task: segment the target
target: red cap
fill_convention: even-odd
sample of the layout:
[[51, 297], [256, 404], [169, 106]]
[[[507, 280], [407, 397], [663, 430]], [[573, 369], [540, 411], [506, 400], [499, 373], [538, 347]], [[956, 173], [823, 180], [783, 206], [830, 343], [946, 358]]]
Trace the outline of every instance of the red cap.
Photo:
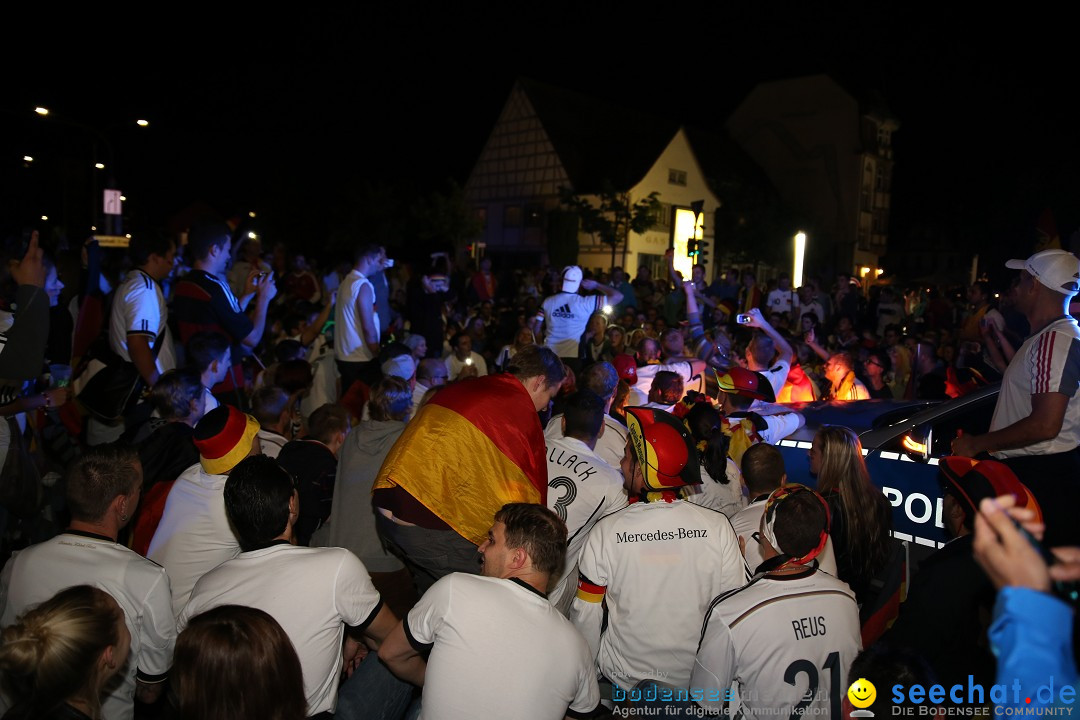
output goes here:
[[613, 359], [613, 365], [620, 379], [626, 380], [632, 384], [637, 383], [636, 360], [632, 355], [626, 354], [618, 354]]

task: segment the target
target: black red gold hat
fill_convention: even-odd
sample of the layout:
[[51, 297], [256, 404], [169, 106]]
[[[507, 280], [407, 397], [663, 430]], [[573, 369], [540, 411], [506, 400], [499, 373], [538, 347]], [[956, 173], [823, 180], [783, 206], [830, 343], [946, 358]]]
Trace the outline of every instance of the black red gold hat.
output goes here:
[[717, 381], [720, 390], [724, 392], [762, 400], [766, 402], [775, 402], [775, 394], [771, 384], [762, 374], [737, 366], [733, 366], [722, 373], [716, 370]]
[[641, 469], [646, 489], [655, 492], [701, 483], [700, 465], [692, 436], [684, 423], [668, 412], [652, 408], [630, 406], [627, 410], [628, 432], [631, 449]]
[[971, 458], [956, 456], [948, 456], [940, 459], [939, 466], [946, 490], [958, 501], [962, 503], [969, 518], [974, 517], [983, 498], [1011, 495], [1015, 498], [1016, 506], [1034, 510], [1036, 514], [1035, 522], [1042, 522], [1043, 518], [1041, 508], [1031, 492], [1005, 463], [994, 460], [976, 460]]
[[193, 441], [200, 454], [200, 462], [206, 473], [216, 475], [225, 474], [250, 453], [253, 439], [260, 429], [260, 425], [254, 417], [244, 414], [232, 406], [220, 405], [202, 418], [195, 427]]

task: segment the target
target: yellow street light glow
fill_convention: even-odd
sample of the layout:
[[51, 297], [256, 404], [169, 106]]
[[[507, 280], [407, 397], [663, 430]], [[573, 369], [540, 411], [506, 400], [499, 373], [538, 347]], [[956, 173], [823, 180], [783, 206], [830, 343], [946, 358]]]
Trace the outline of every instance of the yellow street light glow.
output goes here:
[[146, 127], [150, 124], [147, 120], [143, 119], [138, 119], [137, 121], [136, 119], [136, 124], [141, 127]]
[[49, 114], [49, 109], [39, 106], [35, 108], [35, 112], [40, 115], [44, 116]]
[[105, 168], [105, 165], [102, 163], [95, 163], [94, 167], [100, 170]]
[[865, 266], [860, 267], [860, 276], [864, 278], [869, 274], [870, 270], [870, 268]]
[[257, 233], [253, 231], [249, 231], [248, 235], [247, 235], [249, 239], [257, 239]]
[[33, 157], [28, 155], [24, 155], [23, 157], [23, 161], [26, 162], [33, 162], [34, 158]]
[[98, 230], [97, 229], [96, 226], [91, 226], [91, 230], [94, 231]]
[[131, 239], [131, 234], [125, 234], [125, 236], [127, 239]]
[[121, 201], [127, 201], [127, 197], [123, 195], [121, 195], [120, 198]]
[[41, 218], [41, 220], [46, 221], [48, 220], [48, 216], [46, 215], [42, 215]]
[[256, 217], [256, 213], [253, 211], [249, 211], [249, 213], [248, 213], [250, 218], [254, 218]]
[[875, 272], [876, 276], [880, 277], [884, 272], [884, 270], [880, 268], [879, 268], [875, 270]]
[[802, 286], [806, 243], [806, 234], [802, 232], [798, 232], [794, 237], [794, 260], [792, 276], [792, 287], [798, 288]]

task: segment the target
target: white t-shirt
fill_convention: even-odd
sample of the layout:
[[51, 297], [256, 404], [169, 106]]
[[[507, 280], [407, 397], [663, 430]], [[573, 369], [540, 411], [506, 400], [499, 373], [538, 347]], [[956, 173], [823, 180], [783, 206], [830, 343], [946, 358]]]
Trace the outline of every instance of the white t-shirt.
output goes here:
[[821, 303], [816, 300], [812, 300], [811, 302], [803, 306], [801, 315], [811, 311], [817, 318], [820, 325], [825, 322], [825, 312]]
[[790, 369], [790, 360], [782, 359], [776, 362], [768, 369], [757, 371], [769, 380], [774, 392], [774, 397], [779, 395], [781, 390], [786, 382]]
[[407, 639], [421, 653], [430, 649], [426, 670], [421, 717], [443, 720], [472, 720], [476, 718], [499, 718], [503, 720], [561, 720], [569, 710], [584, 714], [595, 710], [601, 703], [591, 655], [583, 638], [542, 594], [518, 580], [453, 573], [440, 579], [422, 597], [403, 622]]
[[375, 298], [374, 288], [369, 280], [358, 270], [354, 269], [344, 278], [339, 289], [334, 310], [335, 326], [334, 352], [337, 360], [345, 362], [366, 362], [376, 359], [365, 341], [361, 325], [359, 298], [361, 292], [370, 293], [373, 309], [371, 316], [377, 338], [381, 336], [379, 314], [374, 310]]
[[260, 429], [257, 433], [260, 442], [261, 454], [265, 455], [272, 458], [277, 458], [282, 448], [289, 440], [278, 433], [268, 429]]
[[424, 396], [429, 388], [417, 381], [413, 389], [411, 410], [409, 416], [410, 418], [415, 417], [420, 408], [420, 404]]
[[[775, 445], [799, 429], [805, 423], [802, 414], [792, 411], [787, 412], [760, 415], [765, 424], [764, 428], [756, 429], [757, 433], [763, 443]], [[732, 413], [725, 418], [737, 423], [742, 417], [741, 413]]]
[[[728, 518], [717, 512], [679, 499], [673, 502], [636, 503], [599, 521], [592, 529], [579, 556], [579, 586], [569, 617], [590, 643], [603, 676], [623, 688], [631, 688], [643, 679], [658, 680], [679, 687], [688, 687], [705, 611], [715, 596], [746, 584], [748, 573]], [[601, 602], [606, 595], [608, 625], [601, 634], [603, 614]]]
[[203, 576], [192, 591], [190, 599], [177, 618], [177, 628], [181, 632], [192, 617], [217, 606], [235, 604], [263, 610], [276, 620], [291, 640], [301, 663], [309, 715], [335, 710], [342, 659], [344, 625], [365, 626], [373, 620], [382, 606], [381, 598], [361, 561], [349, 551], [341, 548], [308, 548], [282, 543], [242, 554], [220, 565]]
[[799, 309], [799, 297], [795, 290], [791, 289], [787, 290], [777, 288], [769, 292], [767, 299], [767, 307], [769, 312], [789, 313], [793, 308]]
[[[456, 380], [462, 371], [467, 365], [466, 361], [459, 359], [455, 354], [451, 353], [444, 361], [450, 381]], [[481, 355], [473, 350], [468, 358], [477, 369], [477, 377], [486, 376], [488, 373], [486, 362]]]
[[[731, 518], [732, 526], [736, 533], [744, 542], [744, 554], [748, 568], [753, 573], [763, 561], [760, 544], [752, 536], [754, 532], [759, 532], [761, 519], [765, 509], [766, 499], [761, 499], [750, 504]], [[822, 551], [817, 558], [820, 570], [833, 576], [837, 576], [837, 568], [831, 536]]]
[[192, 589], [200, 577], [221, 563], [240, 554], [240, 546], [229, 524], [225, 511], [223, 491], [227, 475], [208, 475], [197, 462], [178, 477], [168, 496], [161, 520], [148, 548], [147, 557], [163, 567], [169, 574], [172, 592], [173, 615], [177, 615], [187, 602]]
[[137, 269], [131, 271], [116, 291], [110, 313], [109, 332], [109, 345], [111, 350], [129, 363], [131, 359], [128, 349], [128, 335], [141, 335], [146, 337], [151, 349], [158, 334], [164, 333], [156, 359], [156, 367], [160, 374], [176, 367], [176, 357], [172, 337], [167, 325], [168, 311], [160, 285], [145, 272]]
[[567, 525], [567, 550], [563, 570], [556, 585], [549, 593], [551, 603], [563, 612], [567, 611], [577, 586], [577, 558], [590, 530], [599, 519], [627, 506], [627, 498], [621, 471], [611, 466], [579, 439], [562, 436], [558, 438], [546, 438], [548, 488], [548, 507], [557, 513]]
[[735, 681], [745, 717], [840, 717], [842, 697], [848, 686], [847, 673], [861, 646], [859, 612], [854, 596], [846, 584], [820, 571], [809, 569], [804, 573], [787, 576], [760, 576], [745, 587], [715, 599], [707, 614], [689, 686], [705, 691], [702, 707], [723, 709], [723, 694]]
[[128, 720], [134, 716], [134, 697], [137, 678], [145, 682], [162, 682], [171, 666], [176, 631], [168, 578], [164, 569], [124, 546], [104, 537], [82, 533], [66, 532], [49, 540], [13, 554], [0, 576], [0, 626], [7, 627], [31, 606], [47, 600], [61, 590], [80, 584], [92, 585], [110, 594], [124, 611], [126, 624], [131, 636], [130, 657], [121, 684], [103, 700], [103, 717], [113, 720]]
[[1080, 381], [1080, 328], [1073, 317], [1062, 317], [1025, 341], [1016, 353], [1005, 372], [990, 428], [991, 432], [1007, 427], [1031, 415], [1032, 411], [1031, 395], [1054, 392], [1068, 396], [1068, 402], [1061, 430], [1055, 438], [1024, 447], [994, 452], [994, 457], [1003, 458], [1032, 455], [1046, 455], [1070, 451], [1080, 445], [1080, 396], [1077, 392]]
[[[628, 429], [617, 419], [605, 413], [604, 420], [604, 431], [597, 440], [594, 450], [595, 454], [610, 465], [618, 470], [625, 452]], [[550, 440], [562, 438], [562, 414], [552, 415], [545, 429], [545, 439]]]
[[[692, 390], [691, 383], [693, 368], [689, 361], [675, 361], [667, 364], [649, 364], [637, 367], [637, 380], [633, 387], [630, 397], [627, 402], [627, 406], [646, 404], [651, 387], [657, 373], [661, 371], [674, 372], [682, 377], [685, 390]], [[641, 402], [630, 403], [630, 400], [640, 400], [644, 398]]]
[[730, 519], [747, 505], [747, 498], [744, 492], [744, 485], [738, 465], [729, 456], [727, 460], [725, 470], [726, 484], [722, 484], [713, 479], [706, 469], [705, 465], [701, 466], [702, 483], [699, 485], [687, 486], [683, 493], [683, 497], [688, 501], [714, 510], [723, 514]]
[[601, 295], [582, 296], [575, 293], [561, 292], [543, 299], [542, 307], [545, 324], [545, 346], [551, 349], [561, 358], [577, 358], [580, 340], [586, 329], [588, 321], [592, 314], [602, 309], [605, 297]]

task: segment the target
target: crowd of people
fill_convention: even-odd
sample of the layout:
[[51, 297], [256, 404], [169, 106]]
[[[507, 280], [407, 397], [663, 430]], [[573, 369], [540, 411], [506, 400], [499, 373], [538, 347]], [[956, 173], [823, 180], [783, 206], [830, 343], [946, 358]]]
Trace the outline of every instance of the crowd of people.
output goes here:
[[[750, 270], [722, 272], [711, 284], [700, 264], [684, 279], [667, 254], [664, 277], [564, 268], [495, 268], [489, 257], [468, 268], [439, 252], [423, 263], [397, 264], [381, 246], [359, 244], [348, 262], [322, 264], [207, 221], [182, 235], [138, 234], [125, 251], [87, 243], [79, 253], [43, 253], [35, 232], [6, 248], [0, 320], [0, 495], [4, 564], [0, 580], [0, 677], [5, 718], [596, 717], [642, 713], [659, 702], [669, 714], [845, 714], [847, 686], [859, 678], [887, 683], [898, 668], [924, 685], [995, 681], [1025, 646], [999, 596], [1061, 618], [1080, 551], [1039, 555], [1039, 541], [1074, 544], [1080, 421], [1080, 329], [1067, 312], [1080, 283], [1080, 260], [1060, 250], [1018, 261], [1019, 280], [1000, 293], [977, 281], [962, 295], [872, 286], [839, 274], [830, 290], [814, 277], [795, 289], [786, 275], [760, 286]], [[857, 434], [840, 425], [818, 428], [808, 455], [815, 488], [789, 482], [777, 444], [804, 424], [800, 402], [944, 399], [1005, 378], [990, 432], [957, 437], [954, 457], [942, 459], [943, 523], [952, 541], [924, 562], [908, 588], [906, 547], [891, 535], [892, 507], [869, 475]], [[1058, 677], [1077, 677], [1069, 649], [1058, 647]]]

